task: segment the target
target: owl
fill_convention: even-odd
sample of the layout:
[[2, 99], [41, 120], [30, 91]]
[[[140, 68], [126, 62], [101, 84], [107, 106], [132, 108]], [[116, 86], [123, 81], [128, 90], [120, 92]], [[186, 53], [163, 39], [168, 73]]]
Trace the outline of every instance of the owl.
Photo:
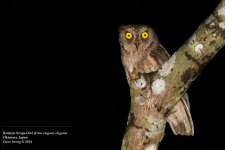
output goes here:
[[[161, 68], [164, 62], [170, 58], [170, 55], [165, 49], [160, 42], [155, 32], [151, 27], [144, 25], [124, 25], [119, 27], [119, 40], [121, 52], [121, 58], [125, 71], [128, 83], [129, 85], [131, 80], [135, 80], [139, 78], [139, 74], [149, 73], [154, 72]], [[194, 128], [192, 118], [190, 112], [190, 108], [188, 96], [189, 95], [185, 94], [184, 95], [181, 100], [176, 104], [171, 112], [167, 118], [167, 121], [172, 129], [175, 135], [179, 134], [182, 135], [194, 135]]]

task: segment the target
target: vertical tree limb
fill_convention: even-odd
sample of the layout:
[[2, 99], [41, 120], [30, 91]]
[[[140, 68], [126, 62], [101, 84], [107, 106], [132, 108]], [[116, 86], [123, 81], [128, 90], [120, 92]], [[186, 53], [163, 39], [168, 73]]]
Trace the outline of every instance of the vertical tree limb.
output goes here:
[[[215, 10], [198, 28], [195, 32], [172, 56], [162, 67], [159, 71], [153, 74], [144, 74], [140, 75], [139, 79], [131, 81], [130, 85], [131, 101], [131, 105], [127, 128], [123, 139], [122, 150], [157, 150], [158, 147], [164, 135], [164, 131], [166, 122], [166, 117], [170, 112], [202, 70], [207, 64], [225, 44], [225, 0], [222, 0]], [[147, 100], [142, 97], [141, 92], [143, 88], [148, 88]]]

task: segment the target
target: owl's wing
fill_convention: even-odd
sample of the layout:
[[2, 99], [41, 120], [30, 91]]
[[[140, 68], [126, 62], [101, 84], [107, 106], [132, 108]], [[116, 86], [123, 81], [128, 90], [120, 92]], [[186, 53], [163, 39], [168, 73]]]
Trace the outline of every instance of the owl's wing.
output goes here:
[[161, 44], [162, 43], [156, 42], [157, 44], [157, 46], [150, 51], [150, 55], [155, 61], [158, 65], [159, 69], [170, 57], [170, 54], [168, 52]]
[[130, 85], [130, 77], [128, 71], [125, 69], [126, 76], [128, 84]]
[[185, 94], [180, 101], [176, 104], [172, 110], [171, 114], [168, 116], [167, 121], [169, 124], [174, 134], [176, 135], [180, 134], [181, 135], [188, 135], [186, 136], [192, 135], [193, 137], [194, 133], [194, 127], [192, 119], [190, 112], [190, 108], [188, 96], [189, 95]]

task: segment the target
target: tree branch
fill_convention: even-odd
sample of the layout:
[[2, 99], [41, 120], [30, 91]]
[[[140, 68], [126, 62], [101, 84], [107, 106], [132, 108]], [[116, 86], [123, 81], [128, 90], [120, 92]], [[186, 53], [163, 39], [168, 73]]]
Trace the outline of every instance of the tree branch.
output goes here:
[[[131, 105], [127, 128], [123, 141], [122, 150], [157, 150], [158, 146], [164, 135], [164, 131], [166, 122], [166, 118], [170, 112], [202, 70], [207, 64], [225, 44], [225, 0], [222, 0], [215, 10], [198, 28], [195, 32], [172, 56], [162, 67], [159, 71], [153, 74], [142, 74], [138, 80], [131, 80], [130, 86], [131, 98]], [[148, 88], [147, 100], [142, 97], [142, 88]]]

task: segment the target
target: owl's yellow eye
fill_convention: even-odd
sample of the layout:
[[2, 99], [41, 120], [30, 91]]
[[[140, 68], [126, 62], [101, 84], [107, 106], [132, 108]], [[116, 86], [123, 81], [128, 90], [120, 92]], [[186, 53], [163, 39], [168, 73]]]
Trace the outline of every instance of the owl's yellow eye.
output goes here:
[[147, 32], [143, 32], [142, 34], [142, 38], [145, 39], [147, 39], [149, 35], [148, 34]]
[[132, 33], [128, 32], [129, 33], [125, 33], [127, 34], [125, 35], [128, 40], [129, 38], [129, 40], [133, 37]]

